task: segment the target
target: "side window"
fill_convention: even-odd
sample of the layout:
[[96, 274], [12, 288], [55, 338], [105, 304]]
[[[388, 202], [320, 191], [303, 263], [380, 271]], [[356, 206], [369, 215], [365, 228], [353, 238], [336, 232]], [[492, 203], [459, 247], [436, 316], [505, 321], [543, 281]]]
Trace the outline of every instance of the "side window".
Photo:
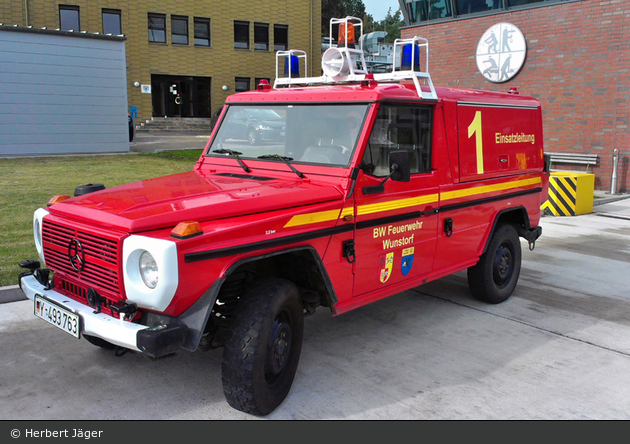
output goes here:
[[360, 166], [366, 173], [379, 177], [389, 176], [389, 154], [396, 150], [404, 150], [410, 153], [411, 173], [418, 174], [431, 171], [431, 144], [432, 122], [432, 107], [426, 106], [393, 105], [383, 104], [380, 108]]
[[174, 44], [189, 45], [188, 28], [188, 17], [178, 16], [171, 16], [171, 43]]
[[80, 10], [79, 6], [67, 5], [59, 5], [59, 9], [60, 27], [61, 30], [69, 31], [71, 30], [76, 32], [80, 32]]
[[122, 35], [121, 16], [121, 10], [102, 9], [102, 14], [103, 34]]
[[288, 50], [288, 25], [283, 25], [276, 24], [274, 27], [274, 51], [283, 50]]
[[194, 17], [194, 46], [210, 46], [210, 18], [204, 18]]
[[250, 78], [240, 77], [236, 77], [235, 80], [235, 92], [242, 92], [251, 90], [250, 85]]
[[249, 22], [238, 21], [234, 20], [234, 48], [239, 49], [249, 49]]
[[166, 16], [163, 14], [156, 14], [148, 13], [148, 20], [149, 42], [158, 43], [166, 43]]

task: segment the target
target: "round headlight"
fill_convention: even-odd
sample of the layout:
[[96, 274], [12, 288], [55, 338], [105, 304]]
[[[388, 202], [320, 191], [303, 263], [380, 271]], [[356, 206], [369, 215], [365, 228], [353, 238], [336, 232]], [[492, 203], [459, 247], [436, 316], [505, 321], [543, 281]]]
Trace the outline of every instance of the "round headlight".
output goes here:
[[152, 255], [148, 251], [144, 251], [139, 258], [139, 266], [140, 274], [144, 283], [148, 288], [152, 289], [156, 288], [158, 283], [159, 273], [158, 267], [156, 262]]

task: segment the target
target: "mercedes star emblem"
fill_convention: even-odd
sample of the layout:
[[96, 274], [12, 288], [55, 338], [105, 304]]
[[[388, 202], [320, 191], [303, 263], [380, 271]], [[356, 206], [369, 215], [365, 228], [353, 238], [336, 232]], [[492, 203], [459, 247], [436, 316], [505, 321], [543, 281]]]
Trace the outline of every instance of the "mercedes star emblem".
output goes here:
[[82, 271], [85, 265], [85, 254], [82, 246], [78, 239], [72, 239], [68, 246], [68, 257], [73, 268], [77, 271]]

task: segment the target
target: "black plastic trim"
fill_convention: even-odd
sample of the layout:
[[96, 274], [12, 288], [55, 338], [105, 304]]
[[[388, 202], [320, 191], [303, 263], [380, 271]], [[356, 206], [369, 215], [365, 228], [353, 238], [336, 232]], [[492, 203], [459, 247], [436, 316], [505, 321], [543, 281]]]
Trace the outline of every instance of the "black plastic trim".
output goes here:
[[185, 236], [181, 236], [171, 233], [170, 237], [177, 239], [182, 240], [193, 238], [199, 236], [203, 234], [203, 231], [201, 231]]
[[157, 358], [171, 354], [176, 353], [184, 342], [187, 334], [187, 328], [182, 325], [176, 325], [166, 326], [163, 325], [152, 328], [137, 331], [137, 347], [146, 355], [153, 358]]
[[406, 220], [420, 217], [427, 214], [420, 211], [415, 212], [407, 213], [404, 214], [382, 218], [359, 222], [357, 224], [357, 229], [361, 229], [370, 228], [376, 226], [384, 225], [398, 222]]
[[353, 231], [354, 227], [351, 223], [335, 227], [321, 230], [273, 239], [254, 243], [214, 250], [185, 254], [185, 261], [187, 263], [218, 258], [251, 252], [267, 248], [271, 248], [328, 236]]

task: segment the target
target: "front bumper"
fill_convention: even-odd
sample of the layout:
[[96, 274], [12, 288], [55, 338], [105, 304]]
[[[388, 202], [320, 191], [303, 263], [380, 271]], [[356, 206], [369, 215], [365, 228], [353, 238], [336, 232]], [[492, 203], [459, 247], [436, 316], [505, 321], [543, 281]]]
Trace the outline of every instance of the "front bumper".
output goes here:
[[167, 327], [163, 325], [156, 327], [150, 327], [115, 318], [102, 313], [96, 313], [94, 309], [76, 301], [54, 290], [47, 289], [32, 275], [25, 275], [20, 278], [20, 286], [25, 295], [31, 300], [38, 294], [79, 315], [81, 322], [80, 330], [81, 334], [100, 338], [115, 345], [140, 352], [151, 357], [158, 357], [173, 353], [179, 349], [186, 336], [186, 328], [182, 326]]

